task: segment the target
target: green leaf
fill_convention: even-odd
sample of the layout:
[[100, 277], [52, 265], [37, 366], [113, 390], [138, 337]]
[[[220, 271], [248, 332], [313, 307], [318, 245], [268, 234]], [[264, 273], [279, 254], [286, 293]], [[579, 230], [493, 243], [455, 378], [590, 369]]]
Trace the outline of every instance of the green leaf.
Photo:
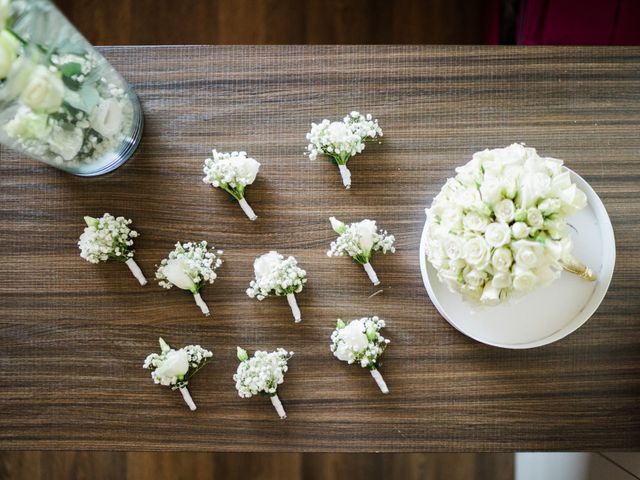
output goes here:
[[97, 228], [99, 224], [99, 220], [95, 218], [88, 216], [84, 216], [84, 220], [87, 225], [88, 226]]
[[376, 339], [377, 335], [376, 330], [371, 328], [366, 330], [366, 335], [369, 341], [373, 341]]
[[237, 358], [241, 361], [243, 362], [248, 360], [248, 356], [247, 351], [238, 346], [237, 349]]
[[345, 327], [347, 327], [346, 326], [345, 322], [341, 319], [337, 319], [336, 327], [337, 329], [341, 329]]
[[82, 74], [81, 73], [81, 65], [78, 63], [74, 62], [70, 62], [63, 65], [59, 67], [60, 70], [63, 75], [63, 76], [70, 77], [74, 75]]
[[159, 337], [159, 343], [161, 348], [161, 352], [166, 352], [170, 350], [170, 346], [166, 343], [162, 337]]

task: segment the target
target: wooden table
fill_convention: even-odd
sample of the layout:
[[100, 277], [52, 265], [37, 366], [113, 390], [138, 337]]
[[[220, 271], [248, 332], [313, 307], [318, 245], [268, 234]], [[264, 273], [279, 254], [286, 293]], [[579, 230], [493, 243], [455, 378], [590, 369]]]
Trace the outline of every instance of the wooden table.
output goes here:
[[[2, 149], [0, 168], [0, 239], [6, 258], [0, 263], [1, 353], [0, 448], [336, 451], [503, 450], [555, 449], [568, 450], [637, 449], [640, 445], [640, 261], [640, 48], [379, 47], [141, 47], [103, 48], [104, 53], [138, 90], [146, 116], [145, 135], [136, 156], [116, 173], [92, 179], [74, 177]], [[532, 350], [512, 351], [484, 346], [461, 335], [440, 317], [426, 295], [418, 267], [418, 245], [426, 206], [455, 167], [481, 148], [508, 145], [517, 140], [538, 148], [542, 154], [562, 158], [589, 181], [605, 203], [614, 226], [619, 259], [609, 294], [586, 326], [558, 343]], [[219, 281], [202, 291], [214, 314], [204, 318], [188, 294], [151, 284], [141, 288], [122, 264], [115, 262], [93, 266], [80, 259], [76, 241], [83, 228], [82, 216], [107, 212], [131, 217], [142, 236], [136, 243], [136, 258], [149, 278], [175, 241], [206, 239], [226, 251]], [[343, 190], [337, 168], [323, 159], [311, 163], [303, 154], [310, 122], [339, 117], [353, 109], [375, 114], [385, 131], [384, 142], [352, 160], [353, 189]], [[329, 350], [329, 337], [338, 316], [347, 319], [375, 313], [387, 319], [390, 345], [381, 368], [392, 393], [383, 397], [367, 371], [336, 361]], [[397, 254], [373, 259], [384, 289], [378, 295], [361, 268], [344, 259], [327, 258], [325, 252], [334, 235], [327, 220], [330, 214], [351, 222], [368, 216], [397, 236]], [[267, 398], [239, 399], [231, 379], [237, 365], [236, 344], [248, 349], [284, 347], [296, 351], [280, 395], [290, 418], [280, 422]], [[304, 322], [294, 325], [285, 299], [250, 300], [245, 294], [255, 257], [271, 248], [296, 256], [309, 273], [308, 287], [299, 297]], [[196, 342], [214, 350], [214, 359], [189, 386], [199, 409], [190, 413], [178, 393], [153, 384], [141, 361], [156, 349], [159, 334], [175, 346]], [[221, 150], [244, 149], [262, 163], [261, 174], [246, 196], [260, 218], [251, 223], [224, 193], [202, 184], [201, 164], [213, 146]]]

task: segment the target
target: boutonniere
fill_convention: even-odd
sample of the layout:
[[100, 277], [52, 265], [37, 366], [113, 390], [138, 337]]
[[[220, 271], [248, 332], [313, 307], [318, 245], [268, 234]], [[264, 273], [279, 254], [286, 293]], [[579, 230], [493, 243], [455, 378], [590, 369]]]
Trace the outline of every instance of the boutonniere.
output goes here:
[[251, 358], [244, 349], [237, 347], [237, 356], [240, 361], [236, 373], [233, 377], [239, 396], [243, 398], [249, 398], [254, 395], [260, 394], [269, 396], [273, 405], [281, 419], [286, 418], [286, 413], [276, 392], [279, 385], [283, 383], [285, 374], [288, 369], [287, 363], [294, 353], [280, 348], [272, 352], [256, 351]]
[[89, 262], [95, 264], [112, 259], [124, 262], [129, 268], [141, 285], [145, 285], [147, 281], [138, 265], [134, 260], [133, 239], [138, 237], [138, 233], [128, 227], [133, 221], [122, 217], [114, 217], [106, 212], [101, 218], [95, 218], [88, 216], [83, 217], [87, 225], [79, 239], [78, 244], [81, 251], [80, 256]]
[[347, 163], [351, 157], [363, 151], [365, 147], [365, 142], [377, 139], [383, 136], [382, 129], [378, 126], [378, 119], [373, 119], [371, 114], [363, 115], [354, 110], [342, 120], [332, 122], [326, 119], [318, 124], [312, 122], [311, 131], [305, 136], [309, 142], [307, 149], [308, 155], [311, 160], [315, 160], [319, 154], [324, 154], [332, 158], [338, 166], [344, 186], [348, 189], [351, 185], [351, 173], [347, 167]]
[[169, 253], [168, 257], [162, 260], [156, 272], [156, 277], [159, 281], [159, 285], [167, 289], [175, 286], [181, 289], [190, 291], [193, 295], [196, 303], [204, 315], [209, 316], [209, 309], [199, 292], [206, 283], [213, 284], [217, 276], [216, 270], [222, 265], [222, 250], [215, 250], [213, 246], [209, 249], [206, 241], [200, 242], [176, 243], [174, 250]]
[[212, 152], [212, 157], [205, 160], [203, 168], [205, 175], [203, 182], [217, 188], [220, 188], [228, 193], [237, 200], [243, 211], [250, 220], [256, 220], [257, 216], [245, 199], [245, 188], [255, 181], [260, 165], [255, 159], [247, 157], [246, 152], [219, 152], [214, 149]]
[[380, 282], [375, 271], [369, 262], [374, 253], [380, 251], [384, 254], [388, 252], [395, 253], [395, 247], [394, 245], [395, 237], [382, 230], [378, 230], [375, 221], [366, 219], [358, 222], [347, 225], [333, 217], [329, 217], [333, 230], [340, 235], [336, 240], [331, 243], [330, 248], [327, 253], [328, 257], [349, 256], [356, 262], [363, 266], [371, 281], [375, 285], [379, 285]]
[[154, 383], [169, 386], [174, 390], [179, 390], [191, 411], [196, 410], [196, 406], [187, 388], [187, 386], [192, 377], [201, 369], [212, 356], [212, 352], [203, 348], [199, 345], [188, 345], [177, 350], [172, 349], [162, 338], [158, 338], [161, 349], [161, 354], [153, 353], [148, 355], [143, 364], [143, 368], [152, 370], [151, 375]]
[[385, 321], [376, 316], [353, 320], [347, 324], [339, 319], [336, 327], [331, 336], [331, 350], [335, 357], [350, 364], [359, 363], [362, 368], [367, 368], [376, 382], [383, 394], [389, 393], [387, 386], [378, 368], [380, 364], [379, 360], [390, 341], [382, 336], [380, 332], [385, 326]]
[[296, 300], [295, 293], [301, 292], [306, 282], [306, 271], [298, 267], [297, 261], [292, 255], [285, 259], [282, 255], [275, 251], [271, 251], [257, 258], [254, 262], [255, 279], [250, 282], [250, 287], [245, 291], [250, 298], [256, 298], [261, 301], [270, 295], [282, 296], [286, 296], [294, 317], [296, 323], [301, 321], [301, 314]]

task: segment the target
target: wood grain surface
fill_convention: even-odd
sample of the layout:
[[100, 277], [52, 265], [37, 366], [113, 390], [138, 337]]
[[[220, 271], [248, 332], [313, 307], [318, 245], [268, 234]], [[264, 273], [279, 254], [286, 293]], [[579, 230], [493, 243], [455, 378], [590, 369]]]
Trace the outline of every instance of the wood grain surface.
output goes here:
[[[2, 149], [0, 167], [0, 240], [6, 254], [0, 265], [0, 390], [0, 447], [11, 449], [161, 449], [227, 451], [461, 451], [638, 449], [640, 445], [640, 256], [640, 48], [323, 47], [106, 47], [103, 52], [138, 90], [146, 116], [146, 131], [136, 156], [115, 173], [95, 179], [77, 178]], [[611, 287], [601, 307], [586, 325], [561, 342], [533, 350], [511, 351], [484, 346], [461, 335], [439, 316], [426, 295], [418, 267], [418, 245], [426, 206], [448, 176], [475, 151], [516, 141], [537, 147], [542, 154], [560, 158], [590, 182], [607, 207], [616, 233], [618, 261]], [[206, 239], [227, 252], [217, 283], [202, 290], [214, 314], [205, 319], [188, 294], [151, 284], [141, 288], [122, 263], [92, 265], [80, 259], [76, 245], [84, 216], [107, 212], [132, 218], [142, 237], [136, 242], [136, 258], [149, 278], [175, 241]], [[343, 190], [337, 168], [324, 159], [311, 162], [302, 154], [310, 122], [340, 116], [354, 109], [377, 115], [385, 133], [383, 145], [372, 144], [350, 163], [354, 187]], [[329, 350], [329, 337], [337, 317], [348, 319], [371, 314], [387, 318], [390, 343], [381, 369], [392, 393], [382, 396], [367, 371], [335, 360]], [[239, 399], [233, 385], [236, 344], [249, 349], [283, 347], [297, 352], [279, 394], [290, 417], [280, 422], [267, 398]], [[344, 259], [327, 258], [325, 252], [334, 235], [327, 220], [331, 214], [350, 222], [369, 216], [397, 236], [397, 254], [373, 258], [383, 286], [378, 295], [361, 268]], [[298, 296], [304, 322], [294, 325], [285, 299], [251, 300], [243, 293], [251, 278], [253, 258], [271, 248], [296, 256], [309, 275], [308, 287]], [[157, 347], [159, 334], [176, 347], [194, 342], [214, 350], [214, 358], [189, 387], [199, 409], [190, 413], [177, 392], [153, 384], [141, 361]], [[243, 149], [262, 163], [261, 174], [246, 196], [260, 218], [251, 223], [224, 194], [201, 183], [201, 164], [213, 146], [221, 150]]]

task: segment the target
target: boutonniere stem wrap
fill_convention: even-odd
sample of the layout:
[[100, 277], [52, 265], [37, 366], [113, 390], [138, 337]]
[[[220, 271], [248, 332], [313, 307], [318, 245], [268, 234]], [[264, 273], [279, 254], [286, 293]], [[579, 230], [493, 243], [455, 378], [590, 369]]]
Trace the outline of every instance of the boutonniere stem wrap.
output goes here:
[[206, 363], [212, 356], [212, 352], [203, 348], [199, 345], [188, 345], [180, 349], [176, 350], [172, 348], [160, 337], [159, 342], [161, 349], [161, 354], [154, 353], [150, 354], [144, 361], [143, 368], [152, 370], [151, 376], [154, 383], [169, 386], [174, 390], [179, 390], [185, 402], [193, 412], [197, 408], [193, 400], [187, 387], [191, 379]]
[[132, 220], [121, 217], [114, 217], [106, 212], [102, 217], [96, 218], [85, 215], [84, 219], [87, 226], [80, 237], [78, 244], [81, 257], [91, 263], [96, 263], [113, 259], [124, 262], [141, 285], [145, 285], [147, 281], [139, 266], [134, 259], [133, 240], [139, 236], [136, 231], [129, 228]]
[[168, 257], [162, 260], [156, 272], [156, 277], [159, 281], [159, 285], [167, 289], [174, 286], [192, 293], [195, 301], [204, 315], [209, 316], [211, 312], [199, 293], [202, 287], [208, 283], [213, 284], [217, 277], [217, 271], [222, 264], [222, 250], [216, 250], [213, 246], [209, 247], [206, 241], [198, 242], [176, 243], [174, 250], [169, 253]]
[[287, 361], [295, 354], [280, 348], [272, 352], [256, 351], [251, 358], [244, 349], [237, 347], [237, 356], [240, 361], [236, 373], [233, 377], [240, 398], [248, 398], [257, 394], [269, 396], [272, 404], [281, 419], [286, 419], [286, 413], [276, 392], [279, 385], [284, 382], [284, 375], [288, 369]]
[[307, 149], [308, 155], [311, 160], [315, 160], [319, 154], [324, 154], [332, 158], [338, 166], [344, 185], [348, 190], [351, 186], [351, 174], [347, 166], [349, 159], [364, 150], [366, 141], [372, 141], [383, 136], [382, 130], [378, 124], [378, 120], [372, 118], [371, 114], [363, 115], [354, 110], [342, 120], [332, 122], [326, 119], [318, 124], [312, 122], [311, 131], [305, 136], [309, 142]]
[[363, 368], [368, 369], [383, 394], [388, 394], [389, 390], [378, 368], [380, 364], [379, 360], [390, 341], [382, 336], [380, 332], [385, 326], [385, 321], [376, 316], [353, 320], [347, 324], [339, 318], [336, 327], [331, 336], [331, 350], [335, 357], [350, 364], [357, 363]]
[[370, 260], [374, 253], [379, 252], [385, 254], [389, 252], [394, 253], [395, 249], [394, 243], [396, 237], [383, 230], [378, 230], [375, 221], [366, 219], [358, 222], [347, 225], [331, 216], [330, 220], [332, 227], [339, 236], [335, 241], [331, 243], [330, 248], [327, 253], [328, 257], [349, 256], [357, 263], [362, 265], [369, 278], [374, 285], [380, 284], [377, 274], [371, 265]]
[[255, 159], [247, 157], [246, 152], [219, 152], [214, 149], [212, 152], [212, 157], [205, 160], [203, 170], [205, 174], [203, 182], [217, 188], [220, 188], [228, 193], [237, 200], [243, 211], [250, 220], [256, 220], [257, 216], [245, 198], [245, 191], [246, 187], [254, 182], [258, 173], [260, 165]]
[[257, 258], [254, 263], [255, 278], [250, 283], [250, 287], [245, 291], [250, 298], [256, 298], [260, 301], [271, 295], [282, 296], [286, 296], [296, 324], [301, 321], [301, 313], [296, 300], [295, 294], [301, 292], [306, 282], [306, 271], [299, 267], [295, 258], [291, 256], [285, 259], [284, 256], [275, 251], [271, 251]]

